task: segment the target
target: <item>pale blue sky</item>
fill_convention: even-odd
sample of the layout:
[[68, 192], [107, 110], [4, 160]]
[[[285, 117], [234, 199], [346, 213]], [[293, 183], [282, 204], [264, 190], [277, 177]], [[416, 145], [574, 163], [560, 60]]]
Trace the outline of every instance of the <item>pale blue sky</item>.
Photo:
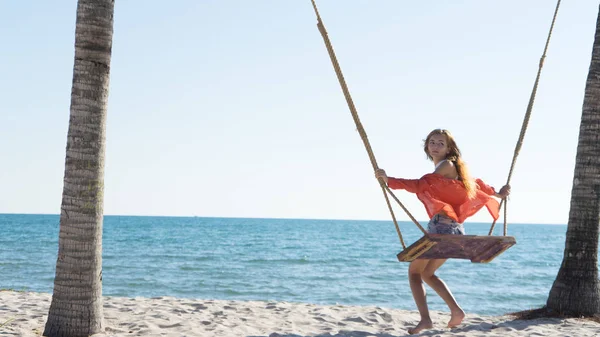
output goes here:
[[[354, 219], [391, 219], [371, 166], [344, 99], [319, 32], [310, 1], [119, 1], [115, 4], [115, 23], [108, 119], [105, 190], [105, 214]], [[498, 188], [505, 182], [556, 1], [397, 1], [319, 0], [318, 5], [380, 167], [395, 177], [417, 178], [433, 169], [422, 152], [422, 140], [432, 128], [451, 129], [473, 174]], [[0, 117], [0, 213], [59, 213], [60, 207], [71, 88], [76, 1], [0, 1], [0, 89], [3, 93]], [[509, 206], [509, 221], [531, 223], [567, 223], [580, 115], [598, 8], [598, 0], [563, 1], [548, 54], [529, 130], [512, 181], [513, 193]], [[420, 221], [427, 217], [416, 196], [399, 191], [397, 195]], [[488, 221], [489, 215], [483, 210], [470, 221]], [[408, 219], [399, 207], [395, 207], [400, 220]]]

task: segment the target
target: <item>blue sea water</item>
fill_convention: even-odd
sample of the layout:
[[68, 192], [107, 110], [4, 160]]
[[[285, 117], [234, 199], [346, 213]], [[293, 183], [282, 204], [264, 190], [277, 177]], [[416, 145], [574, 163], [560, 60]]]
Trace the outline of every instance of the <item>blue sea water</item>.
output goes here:
[[[173, 217], [105, 216], [103, 240], [103, 294], [107, 296], [147, 297], [164, 296], [204, 299], [257, 300], [301, 302], [324, 304], [373, 305], [411, 310], [416, 310], [407, 281], [407, 263], [398, 262], [395, 255], [402, 249], [392, 221], [386, 221]], [[566, 225], [509, 224], [509, 235], [516, 236], [517, 244], [488, 264], [476, 264], [461, 260], [449, 260], [437, 273], [448, 284], [458, 301], [467, 312], [488, 315], [500, 315], [508, 312], [534, 308], [544, 305], [562, 260], [565, 240]], [[41, 292], [52, 292], [54, 274], [58, 245], [59, 215], [43, 215], [0, 214], [0, 288]], [[408, 245], [422, 235], [413, 223], [401, 222], [400, 226]], [[490, 224], [466, 223], [467, 234], [487, 235]], [[445, 303], [429, 288], [428, 299], [431, 310], [447, 310]]]

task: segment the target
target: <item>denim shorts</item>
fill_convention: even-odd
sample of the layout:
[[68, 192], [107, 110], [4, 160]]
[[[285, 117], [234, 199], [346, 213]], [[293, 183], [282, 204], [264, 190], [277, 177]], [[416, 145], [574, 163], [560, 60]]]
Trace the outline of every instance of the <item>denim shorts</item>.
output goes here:
[[433, 216], [428, 224], [428, 233], [433, 234], [444, 234], [465, 235], [464, 225], [444, 215], [437, 214]]

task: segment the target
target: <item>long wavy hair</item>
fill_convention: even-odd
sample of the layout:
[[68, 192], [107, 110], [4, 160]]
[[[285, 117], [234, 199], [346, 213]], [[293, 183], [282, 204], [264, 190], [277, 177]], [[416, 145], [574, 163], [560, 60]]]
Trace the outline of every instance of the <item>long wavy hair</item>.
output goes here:
[[444, 135], [446, 139], [449, 152], [445, 159], [451, 161], [455, 165], [458, 175], [458, 179], [462, 181], [467, 191], [468, 198], [472, 198], [476, 195], [477, 185], [470, 175], [467, 165], [463, 160], [459, 149], [454, 138], [448, 130], [442, 129], [435, 129], [429, 133], [424, 142], [424, 151], [428, 159], [434, 161], [428, 151], [428, 144], [432, 135]]

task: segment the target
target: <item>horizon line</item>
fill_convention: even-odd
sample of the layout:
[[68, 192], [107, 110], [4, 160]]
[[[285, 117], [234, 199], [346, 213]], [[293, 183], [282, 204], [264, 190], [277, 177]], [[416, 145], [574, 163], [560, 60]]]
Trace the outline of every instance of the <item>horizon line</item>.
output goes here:
[[[345, 219], [323, 218], [298, 218], [292, 217], [288, 218], [284, 217], [276, 217], [236, 216], [210, 216], [202, 215], [204, 216], [196, 215], [143, 215], [121, 214], [103, 214], [103, 217], [158, 217], [181, 218], [212, 218], [235, 219], [253, 219], [276, 220], [310, 220], [333, 221], [353, 221], [360, 222], [358, 221], [381, 222], [394, 222], [391, 220], [360, 219]], [[60, 216], [60, 214], [46, 213], [6, 213], [0, 212], [0, 215], [39, 215]], [[514, 222], [511, 224], [524, 225], [543, 225], [566, 226], [569, 224], [547, 223]], [[471, 222], [471, 224], [487, 224], [487, 222]], [[400, 222], [413, 222], [409, 219], [405, 220], [397, 220]], [[430, 220], [422, 221], [423, 222], [427, 222]]]

